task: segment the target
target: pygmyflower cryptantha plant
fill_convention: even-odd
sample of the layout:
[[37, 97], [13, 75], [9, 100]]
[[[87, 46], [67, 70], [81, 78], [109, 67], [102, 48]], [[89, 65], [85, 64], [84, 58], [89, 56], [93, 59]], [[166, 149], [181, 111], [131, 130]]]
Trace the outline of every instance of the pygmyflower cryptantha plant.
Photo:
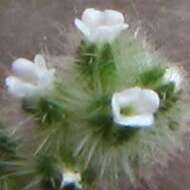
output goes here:
[[[74, 58], [74, 64], [70, 64], [69, 71], [69, 75], [63, 73], [59, 79], [55, 78], [53, 69], [47, 69], [44, 59], [39, 54], [35, 58], [34, 63], [25, 59], [18, 59], [13, 64], [13, 71], [17, 77], [11, 76], [6, 79], [6, 83], [9, 93], [15, 96], [23, 98], [28, 97], [32, 99], [37, 96], [42, 98], [35, 104], [35, 109], [32, 110], [32, 114], [39, 120], [43, 127], [39, 127], [39, 131], [40, 139], [34, 155], [46, 154], [55, 156], [59, 161], [64, 163], [65, 168], [72, 168], [72, 172], [64, 171], [61, 186], [64, 190], [64, 186], [83, 188], [96, 188], [99, 183], [106, 183], [112, 188], [118, 181], [120, 177], [125, 175], [129, 178], [130, 182], [135, 182], [138, 177], [138, 172], [141, 167], [148, 166], [156, 162], [165, 163], [171, 153], [175, 152], [176, 148], [181, 146], [178, 130], [183, 121], [181, 114], [182, 113], [181, 106], [183, 102], [181, 96], [183, 92], [182, 79], [182, 74], [177, 67], [170, 67], [168, 61], [155, 52], [147, 49], [139, 39], [127, 32], [128, 25], [125, 21], [123, 14], [117, 11], [111, 10], [106, 10], [102, 11], [91, 8], [85, 10], [82, 15], [81, 19], [75, 19], [75, 25], [83, 33], [83, 38]], [[73, 173], [76, 168], [78, 173]]]

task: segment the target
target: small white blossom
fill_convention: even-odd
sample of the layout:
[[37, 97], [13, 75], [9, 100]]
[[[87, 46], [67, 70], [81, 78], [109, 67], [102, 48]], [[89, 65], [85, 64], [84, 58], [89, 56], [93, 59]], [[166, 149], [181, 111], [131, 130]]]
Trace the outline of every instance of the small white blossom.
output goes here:
[[88, 8], [83, 12], [81, 20], [77, 18], [76, 20], [75, 18], [75, 24], [78, 29], [82, 32], [86, 40], [90, 42], [110, 42], [114, 40], [122, 31], [128, 28], [128, 24], [124, 22], [124, 18], [123, 14], [117, 11], [113, 10], [106, 10], [102, 11], [91, 8]]
[[166, 70], [166, 71], [164, 75], [164, 82], [172, 82], [174, 83], [177, 90], [179, 90], [181, 88], [182, 78], [179, 71], [176, 67], [171, 67], [167, 69]]
[[26, 97], [43, 96], [50, 92], [52, 90], [55, 77], [55, 69], [48, 69], [44, 58], [42, 55], [36, 55], [33, 63], [32, 61], [22, 58], [20, 58], [13, 62], [12, 66], [12, 70], [14, 75], [10, 76], [7, 77], [5, 82], [8, 89], [8, 93], [15, 97], [24, 98]]
[[81, 177], [80, 173], [76, 172], [73, 172], [69, 170], [64, 170], [62, 176], [61, 188], [63, 188], [72, 185], [70, 186], [74, 186], [76, 188], [81, 189], [81, 187], [82, 187], [80, 183], [81, 179]]
[[[133, 87], [135, 88], [130, 88], [123, 91], [122, 92], [114, 93], [112, 97], [112, 109], [114, 122], [119, 125], [129, 127], [136, 127], [140, 128], [145, 127], [149, 127], [153, 126], [154, 122], [154, 113], [158, 110], [160, 101], [158, 94], [154, 91], [149, 89], [142, 89], [138, 87]], [[125, 109], [130, 111], [123, 113], [121, 112]]]

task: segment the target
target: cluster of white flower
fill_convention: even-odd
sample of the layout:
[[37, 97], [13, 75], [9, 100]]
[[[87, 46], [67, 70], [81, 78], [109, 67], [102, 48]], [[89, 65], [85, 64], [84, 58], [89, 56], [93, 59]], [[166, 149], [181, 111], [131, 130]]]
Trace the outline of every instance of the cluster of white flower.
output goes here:
[[[112, 98], [112, 109], [114, 120], [118, 125], [132, 127], [144, 127], [144, 128], [153, 126], [154, 122], [154, 113], [159, 109], [160, 99], [157, 93], [154, 91], [150, 89], [143, 89], [139, 87], [132, 87], [134, 88], [127, 89], [121, 92], [117, 93], [114, 94]], [[174, 67], [172, 67], [167, 69], [163, 77], [163, 83], [173, 82], [175, 85], [176, 90], [180, 90], [182, 79], [178, 69]], [[122, 114], [121, 110], [124, 108], [128, 108], [133, 110], [130, 114]]]
[[[143, 89], [139, 87], [132, 87], [134, 88], [127, 89], [121, 92], [117, 92], [113, 94], [112, 99], [112, 107], [113, 119], [115, 123], [122, 126], [135, 127], [149, 127], [153, 126], [154, 122], [154, 113], [158, 110], [160, 101], [159, 96], [156, 92], [150, 89]], [[8, 92], [13, 96], [22, 98], [26, 97], [43, 96], [49, 93], [53, 88], [54, 81], [55, 77], [55, 69], [47, 69], [46, 63], [42, 55], [35, 55], [34, 63], [26, 59], [21, 58], [16, 60], [12, 65], [12, 69], [15, 75], [7, 77], [6, 84], [8, 88]], [[78, 29], [83, 33], [85, 40], [91, 43], [109, 43], [113, 41], [122, 31], [128, 28], [128, 24], [125, 23], [123, 14], [117, 11], [109, 10], [101, 11], [91, 8], [85, 10], [83, 14], [81, 19], [75, 19], [75, 24]], [[178, 90], [180, 88], [181, 78], [177, 69], [173, 68], [167, 70], [164, 76], [163, 80], [167, 82], [170, 81], [175, 83]], [[133, 111], [129, 114], [122, 113], [122, 109], [127, 108], [133, 109], [131, 110]]]
[[8, 93], [13, 96], [15, 97], [24, 98], [29, 97], [44, 96], [50, 92], [53, 88], [53, 85], [55, 77], [55, 69], [48, 69], [44, 58], [42, 55], [36, 55], [33, 63], [32, 61], [22, 58], [20, 58], [13, 62], [12, 66], [12, 70], [14, 75], [12, 75], [6, 78], [6, 85], [8, 88]]

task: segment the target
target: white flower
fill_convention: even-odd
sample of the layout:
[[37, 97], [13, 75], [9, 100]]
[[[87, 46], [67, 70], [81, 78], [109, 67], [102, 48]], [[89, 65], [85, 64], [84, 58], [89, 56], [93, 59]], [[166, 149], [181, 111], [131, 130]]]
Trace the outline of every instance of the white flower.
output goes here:
[[160, 100], [158, 95], [155, 91], [148, 89], [142, 89], [138, 87], [133, 87], [135, 88], [130, 88], [118, 93], [114, 93], [112, 97], [112, 109], [114, 122], [119, 125], [129, 127], [140, 127], [138, 128], [147, 127], [151, 127], [154, 123], [154, 114], [158, 109]]
[[110, 42], [116, 38], [121, 32], [122, 31], [128, 28], [128, 24], [125, 23], [123, 14], [119, 12], [114, 10], [110, 10], [100, 11], [92, 8], [88, 8], [83, 12], [81, 20], [79, 19], [75, 19], [75, 24], [78, 29], [82, 32], [87, 40], [91, 42]]
[[80, 173], [76, 172], [73, 172], [69, 170], [67, 170], [63, 172], [62, 177], [61, 188], [67, 187], [69, 188], [70, 186], [74, 186], [76, 188], [81, 189], [81, 187], [82, 187], [80, 183], [81, 179], [81, 177]]
[[12, 67], [12, 71], [13, 69], [14, 76], [9, 76], [7, 77], [5, 82], [8, 89], [8, 93], [15, 97], [21, 97], [19, 98], [38, 96], [42, 96], [47, 94], [51, 90], [52, 90], [55, 77], [55, 69], [49, 69], [46, 67], [46, 63], [44, 57], [41, 55], [36, 55], [34, 60], [34, 64], [32, 61], [22, 58], [20, 58], [13, 62]]
[[171, 67], [167, 69], [166, 70], [166, 71], [164, 75], [164, 82], [172, 82], [174, 83], [177, 90], [179, 90], [181, 86], [182, 80], [182, 78], [179, 71], [176, 67]]

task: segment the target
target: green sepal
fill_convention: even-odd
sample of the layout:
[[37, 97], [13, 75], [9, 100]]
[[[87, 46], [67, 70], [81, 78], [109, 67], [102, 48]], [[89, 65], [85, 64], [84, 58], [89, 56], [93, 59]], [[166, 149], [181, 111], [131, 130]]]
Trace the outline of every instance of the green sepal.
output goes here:
[[176, 103], [179, 99], [181, 92], [182, 91], [176, 91], [175, 83], [171, 82], [168, 83], [163, 85], [162, 85], [158, 88], [156, 90], [158, 93], [160, 97], [161, 102], [160, 103], [160, 111], [167, 111], [175, 105], [176, 105]]
[[64, 120], [65, 117], [64, 106], [59, 102], [49, 98], [44, 98], [46, 97], [35, 100], [29, 99], [24, 99], [23, 102], [23, 108], [30, 113], [32, 113], [39, 122], [45, 125], [45, 124], [49, 124], [50, 125], [54, 123], [56, 123], [62, 120]]
[[139, 85], [144, 87], [153, 88], [153, 89], [162, 82], [163, 77], [165, 73], [165, 69], [166, 70], [163, 66], [155, 66], [151, 68], [140, 74], [138, 79], [137, 80], [137, 84], [139, 84]]

